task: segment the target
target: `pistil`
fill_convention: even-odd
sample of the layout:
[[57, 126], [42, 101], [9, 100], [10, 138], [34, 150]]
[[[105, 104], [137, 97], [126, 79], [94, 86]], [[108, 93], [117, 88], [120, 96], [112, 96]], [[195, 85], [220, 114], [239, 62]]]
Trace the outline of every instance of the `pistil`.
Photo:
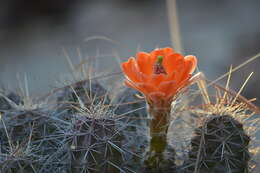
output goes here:
[[163, 56], [158, 56], [157, 59], [157, 61], [155, 62], [153, 70], [154, 70], [154, 74], [167, 74], [162, 64], [163, 60]]

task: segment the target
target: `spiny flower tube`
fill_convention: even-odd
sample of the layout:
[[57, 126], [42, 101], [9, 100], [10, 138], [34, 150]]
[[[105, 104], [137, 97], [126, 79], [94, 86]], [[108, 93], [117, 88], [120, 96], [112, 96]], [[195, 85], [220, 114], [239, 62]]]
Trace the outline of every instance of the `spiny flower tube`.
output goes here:
[[152, 119], [150, 123], [150, 133], [151, 139], [150, 146], [150, 150], [147, 155], [146, 161], [151, 173], [151, 169], [155, 171], [161, 170], [160, 165], [163, 159], [163, 153], [165, 152], [167, 145], [167, 132], [170, 120], [171, 104], [179, 93], [187, 86], [190, 84], [193, 71], [194, 71], [197, 65], [197, 61], [196, 57], [191, 55], [185, 56], [175, 52], [172, 48], [159, 48], [161, 49], [156, 49], [149, 53], [143, 52], [137, 52], [136, 59], [132, 56], [127, 62], [123, 62], [121, 66], [126, 78], [124, 82], [127, 86], [137, 90], [144, 95], [148, 106], [148, 112]]

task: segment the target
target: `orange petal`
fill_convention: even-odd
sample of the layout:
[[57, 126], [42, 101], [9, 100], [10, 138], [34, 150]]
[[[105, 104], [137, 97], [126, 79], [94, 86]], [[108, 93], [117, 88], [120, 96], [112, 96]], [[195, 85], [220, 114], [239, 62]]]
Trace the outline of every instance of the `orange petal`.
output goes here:
[[159, 86], [160, 83], [165, 80], [167, 76], [164, 74], [155, 74], [151, 75], [151, 82], [150, 80], [151, 85], [155, 86], [155, 87]]
[[188, 76], [183, 80], [179, 83], [178, 84], [177, 86], [176, 84], [176, 92], [178, 92], [187, 86], [188, 86], [189, 82], [189, 80], [191, 76], [189, 73]]
[[191, 75], [189, 74], [193, 74], [191, 73], [195, 70], [197, 61], [196, 62], [196, 57], [194, 56], [186, 56], [184, 60], [185, 64], [184, 66], [184, 70], [182, 74], [179, 75], [181, 75], [181, 79], [180, 80], [182, 81], [187, 79], [190, 78]]
[[179, 64], [183, 64], [184, 60], [184, 58], [181, 54], [175, 53], [174, 54], [170, 54], [169, 56], [164, 57], [163, 61], [163, 65], [168, 75], [169, 74], [173, 74], [171, 73], [175, 70], [173, 69], [176, 69]]
[[132, 56], [128, 61], [121, 64], [122, 69], [126, 76], [131, 80], [135, 82], [139, 82], [141, 81], [140, 76], [139, 76], [135, 59]]
[[150, 53], [152, 66], [154, 63], [155, 63], [159, 55], [160, 56], [164, 56], [164, 53], [163, 49], [156, 49]]
[[[190, 68], [190, 72], [188, 73], [192, 74], [196, 68], [197, 66], [197, 58], [196, 57], [192, 55], [189, 55], [184, 57], [185, 65], [186, 66], [188, 66]], [[187, 63], [188, 65], [186, 65]], [[188, 67], [184, 67], [186, 68]]]
[[150, 55], [148, 53], [144, 52], [139, 52], [139, 54], [138, 52], [136, 56], [137, 58], [137, 63], [141, 72], [145, 74], [150, 75], [152, 73], [153, 69], [153, 67], [150, 59]]
[[135, 89], [139, 91], [145, 95], [147, 95], [152, 92], [155, 92], [157, 89], [151, 85], [150, 85], [146, 83], [135, 83], [131, 81], [127, 80], [124, 80], [125, 85], [131, 88]]
[[124, 80], [124, 84], [129, 87], [135, 89], [139, 91], [141, 89], [137, 87], [137, 85], [132, 82], [128, 80]]
[[145, 94], [146, 95], [152, 92], [158, 91], [157, 90], [157, 88], [152, 85], [151, 85], [147, 83], [139, 83], [138, 82], [137, 87], [141, 89], [141, 92]]
[[168, 47], [164, 48], [163, 49], [164, 56], [169, 56], [170, 54], [174, 54], [175, 52], [172, 48]]
[[180, 58], [182, 59], [177, 59], [179, 60], [175, 62], [175, 66], [173, 70], [173, 73], [175, 73], [174, 80], [177, 82], [175, 83], [179, 83], [181, 80], [183, 76], [183, 72], [185, 71], [185, 65], [184, 58]]
[[170, 74], [167, 74], [167, 76], [165, 80], [166, 81], [175, 80], [176, 75], [176, 71], [174, 71]]
[[161, 92], [165, 93], [166, 96], [170, 95], [172, 90], [172, 89], [176, 87], [176, 81], [168, 81], [161, 83], [159, 86], [158, 90]]
[[142, 82], [149, 82], [150, 80], [150, 76], [149, 76], [145, 74], [140, 72], [139, 74], [139, 78], [140, 78]]

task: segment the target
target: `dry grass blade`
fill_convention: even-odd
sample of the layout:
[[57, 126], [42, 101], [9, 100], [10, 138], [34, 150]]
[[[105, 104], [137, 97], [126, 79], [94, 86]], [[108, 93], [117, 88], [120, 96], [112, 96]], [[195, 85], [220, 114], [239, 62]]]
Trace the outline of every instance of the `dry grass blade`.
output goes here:
[[168, 0], [166, 1], [167, 3], [168, 20], [169, 22], [170, 32], [172, 45], [176, 51], [176, 52], [183, 53], [183, 50], [181, 40], [180, 27], [178, 19], [177, 5], [176, 0]]

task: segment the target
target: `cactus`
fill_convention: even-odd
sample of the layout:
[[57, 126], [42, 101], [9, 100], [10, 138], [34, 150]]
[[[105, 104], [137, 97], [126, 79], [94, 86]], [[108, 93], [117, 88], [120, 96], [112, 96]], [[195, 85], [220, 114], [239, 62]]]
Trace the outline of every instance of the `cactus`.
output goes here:
[[13, 92], [6, 93], [4, 92], [5, 93], [4, 95], [0, 95], [0, 111], [7, 110], [11, 109], [12, 107], [11, 103], [10, 102], [10, 101], [16, 104], [16, 105], [23, 104], [21, 103], [22, 101], [21, 97]]
[[134, 154], [127, 155], [127, 159], [128, 161], [127, 166], [136, 171], [139, 172], [141, 171], [142, 167], [143, 158], [145, 154], [145, 149], [147, 148], [149, 139], [148, 132], [148, 120], [146, 110], [146, 105], [145, 101], [137, 98], [138, 92], [130, 88], [126, 88], [116, 96], [116, 98], [114, 102], [115, 106], [114, 111], [117, 116], [121, 117], [121, 122], [125, 129], [121, 132], [124, 136], [123, 143], [126, 150]]
[[[175, 152], [174, 148], [169, 145], [165, 144], [167, 145], [163, 152], [162, 153], [158, 153], [151, 151], [146, 152], [146, 154], [144, 158], [144, 163], [143, 172], [146, 173], [174, 173], [176, 172], [175, 157]], [[160, 142], [159, 140], [158, 142]]]
[[27, 98], [19, 96], [13, 93], [8, 95], [1, 94], [1, 106], [5, 104], [9, 106], [1, 107], [0, 113], [1, 114], [0, 123], [0, 172], [7, 173], [27, 173], [31, 173], [40, 172], [38, 173], [51, 172], [55, 173], [65, 170], [68, 161], [61, 156], [66, 152], [65, 148], [66, 144], [65, 141], [67, 137], [61, 134], [68, 129], [68, 123], [61, 120], [55, 115], [52, 109], [52, 106], [48, 105], [43, 101], [37, 103]]
[[169, 124], [168, 124], [170, 117], [171, 110], [171, 106], [164, 107], [161, 109], [155, 109], [153, 106], [149, 105], [148, 110], [151, 116], [150, 125], [150, 136], [151, 138], [149, 146], [147, 149], [144, 160], [144, 172], [151, 173], [161, 173], [166, 172], [166, 173], [170, 172], [174, 173], [176, 167], [174, 162], [175, 160], [175, 152], [173, 148], [168, 144], [167, 135]]
[[71, 123], [70, 129], [64, 134], [67, 139], [68, 151], [65, 155], [69, 161], [68, 171], [75, 173], [80, 172], [123, 172], [129, 169], [126, 164], [127, 164], [126, 155], [130, 155], [124, 147], [123, 141], [125, 138], [122, 132], [128, 125], [126, 121], [122, 121], [122, 117], [114, 115], [114, 110], [110, 104], [110, 100], [107, 96], [107, 91], [96, 81], [85, 80], [72, 85], [69, 87], [65, 87], [51, 96], [52, 98], [56, 96], [57, 100], [57, 110], [56, 114], [63, 120]]
[[204, 122], [201, 126], [196, 129], [193, 137], [191, 140], [191, 149], [189, 153], [189, 160], [187, 164], [187, 172], [208, 173], [244, 173], [248, 172], [248, 163], [250, 156], [248, 150], [248, 146], [250, 139], [248, 135], [246, 135], [243, 129], [243, 125], [232, 117], [228, 115], [210, 115]]
[[[147, 115], [146, 109], [146, 105], [145, 101], [137, 98], [138, 92], [130, 88], [127, 88], [125, 89], [117, 95], [114, 104], [116, 105], [114, 109], [115, 114], [119, 115], [119, 116], [123, 115], [125, 117], [130, 119], [132, 121], [128, 123], [131, 123], [132, 125], [128, 127], [130, 128], [127, 130], [134, 131], [135, 131], [141, 128], [142, 128], [142, 131], [148, 130]], [[140, 142], [143, 143], [144, 141]]]
[[[57, 153], [56, 149], [60, 147], [60, 141], [62, 141], [60, 137], [55, 137], [59, 130], [57, 127], [59, 124], [59, 122], [54, 121], [50, 118], [48, 114], [42, 110], [17, 110], [13, 109], [8, 111], [2, 112], [0, 128], [1, 133], [0, 137], [1, 143], [1, 158], [0, 169], [3, 173], [24, 172], [40, 172], [41, 169], [45, 169], [44, 167], [48, 166], [49, 162], [54, 155], [52, 154]], [[58, 163], [52, 162], [51, 164], [60, 164]]]
[[92, 82], [90, 87], [90, 81], [84, 81], [56, 90], [50, 94], [42, 102], [48, 102], [45, 104], [38, 104], [42, 106], [23, 107], [24, 100], [18, 103], [22, 105], [14, 105], [8, 103], [13, 101], [4, 95], [1, 99], [2, 107], [3, 105], [0, 127], [1, 150], [0, 161], [0, 169], [2, 173], [25, 172], [37, 172], [41, 173], [50, 172], [74, 172], [131, 172], [140, 170], [140, 163], [141, 155], [145, 147], [145, 139], [143, 135], [145, 127], [140, 126], [136, 121], [131, 121], [131, 110], [128, 115], [121, 115], [118, 109], [111, 105], [105, 89], [97, 82]]
[[116, 126], [117, 120], [115, 117], [110, 117], [108, 116], [113, 115], [112, 112], [101, 112], [101, 109], [96, 107], [98, 112], [83, 112], [79, 114], [76, 114], [73, 116], [75, 119], [73, 123], [74, 125], [71, 134], [68, 135], [69, 142], [71, 150], [71, 171], [76, 173], [84, 171], [87, 172], [119, 172], [119, 170], [123, 169], [123, 164], [124, 152], [121, 148], [121, 143], [122, 136], [119, 132]]
[[97, 81], [95, 80], [84, 80], [68, 85], [62, 88], [59, 88], [50, 93], [46, 99], [46, 100], [51, 101], [56, 100], [56, 104], [63, 110], [69, 110], [73, 112], [74, 108], [79, 107], [81, 103], [82, 104], [87, 107], [94, 104], [99, 104], [97, 103], [102, 102], [105, 104], [109, 104], [110, 102], [109, 98], [108, 98], [106, 89]]
[[[162, 140], [161, 138], [167, 138], [163, 135], [159, 137], [155, 137], [149, 140], [150, 136], [149, 135], [149, 119], [147, 111], [145, 108], [147, 107], [145, 101], [137, 98], [136, 96], [140, 93], [139, 92], [129, 88], [128, 88], [118, 95], [119, 100], [117, 100], [118, 105], [115, 110], [116, 113], [120, 115], [124, 115], [130, 119], [128, 122], [128, 128], [123, 132], [128, 138], [130, 135], [130, 139], [128, 139], [128, 148], [135, 148], [134, 152], [140, 155], [143, 158], [136, 158], [134, 163], [133, 160], [129, 163], [139, 165], [134, 167], [139, 167], [138, 172], [150, 173], [157, 172], [155, 173], [166, 172], [164, 173], [170, 172], [174, 172], [176, 168], [175, 161], [175, 153], [174, 148], [167, 144], [166, 139]], [[154, 152], [154, 148], [149, 147], [149, 142], [155, 144], [151, 146], [155, 146], [159, 144], [163, 147], [164, 151], [160, 153]], [[157, 122], [160, 120], [155, 120], [151, 122]]]

